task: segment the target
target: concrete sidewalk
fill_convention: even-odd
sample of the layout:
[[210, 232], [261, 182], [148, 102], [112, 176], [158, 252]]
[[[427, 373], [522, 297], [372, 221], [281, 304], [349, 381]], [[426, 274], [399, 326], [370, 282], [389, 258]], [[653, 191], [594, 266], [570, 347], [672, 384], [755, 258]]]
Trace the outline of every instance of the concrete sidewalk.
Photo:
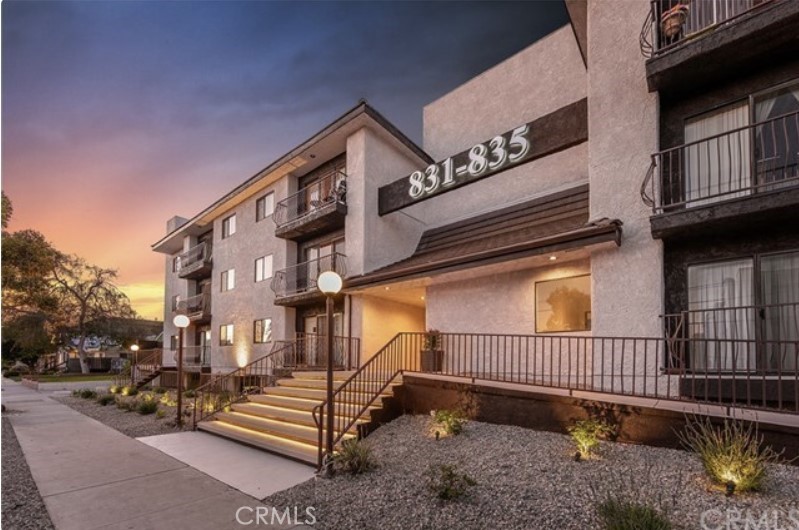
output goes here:
[[[236, 512], [241, 507], [251, 507], [242, 511], [243, 521], [252, 520], [254, 510], [264, 504], [153, 448], [126, 436], [40, 393], [3, 378], [2, 402], [6, 407], [23, 413], [4, 416], [2, 420], [11, 422], [35, 481], [54, 524], [59, 530], [104, 528], [113, 529], [227, 529], [244, 528], [236, 520]], [[267, 528], [301, 528], [290, 524], [271, 526]], [[305, 506], [298, 509], [303, 514]]]

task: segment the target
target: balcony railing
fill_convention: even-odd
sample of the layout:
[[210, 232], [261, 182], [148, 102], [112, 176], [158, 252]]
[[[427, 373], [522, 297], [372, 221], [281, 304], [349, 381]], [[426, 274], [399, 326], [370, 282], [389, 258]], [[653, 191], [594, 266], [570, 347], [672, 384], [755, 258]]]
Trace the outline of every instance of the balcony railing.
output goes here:
[[201, 294], [190, 297], [184, 300], [180, 300], [177, 305], [177, 312], [185, 315], [193, 322], [210, 319], [211, 313], [211, 302], [210, 293], [206, 292]]
[[317, 290], [317, 278], [322, 272], [333, 271], [339, 274], [342, 278], [346, 277], [347, 272], [346, 255], [339, 253], [332, 254], [292, 266], [275, 272], [271, 284], [271, 288], [277, 297], [286, 297], [309, 292]]
[[346, 205], [346, 174], [340, 171], [335, 171], [303, 188], [294, 194], [277, 203], [273, 216], [273, 220], [279, 228], [304, 219], [336, 208], [336, 205]]
[[781, 189], [799, 184], [799, 112], [795, 112], [712, 136], [662, 151], [653, 155], [651, 165], [642, 185], [641, 194], [644, 201], [656, 214], [678, 209], [705, 205], [720, 201]]
[[769, 305], [725, 307], [688, 310], [678, 313], [665, 315], [663, 320], [666, 337], [674, 343], [673, 353], [683, 360], [687, 370], [699, 373], [710, 371], [736, 373], [781, 373], [786, 366], [796, 369], [796, 352], [799, 345], [799, 302]]
[[179, 277], [184, 278], [190, 277], [202, 273], [210, 273], [210, 269], [212, 257], [212, 245], [208, 242], [203, 242], [191, 248], [178, 256], [178, 273]]
[[[183, 366], [190, 369], [210, 366], [210, 353], [211, 347], [207, 345], [203, 346], [184, 346], [183, 353]], [[177, 365], [178, 351], [173, 351], [173, 360]]]
[[645, 57], [652, 57], [681, 43], [705, 34], [709, 29], [730, 22], [753, 9], [769, 2], [771, 0], [653, 0], [650, 4], [651, 8], [645, 21], [639, 38], [641, 50]]

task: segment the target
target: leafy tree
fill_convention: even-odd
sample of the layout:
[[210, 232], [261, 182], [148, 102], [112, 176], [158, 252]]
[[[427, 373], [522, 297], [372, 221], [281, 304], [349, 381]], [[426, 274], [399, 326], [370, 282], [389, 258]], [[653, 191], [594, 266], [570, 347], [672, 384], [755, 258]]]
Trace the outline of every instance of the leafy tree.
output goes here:
[[51, 291], [52, 273], [62, 256], [39, 232], [32, 230], [23, 230], [11, 233], [4, 232], [2, 240], [2, 307], [4, 324], [22, 315], [36, 315], [49, 314], [56, 310], [57, 302]]
[[49, 328], [47, 317], [42, 314], [24, 314], [16, 317], [3, 324], [3, 335], [2, 339], [3, 359], [6, 362], [19, 360], [29, 365], [33, 366], [40, 355], [54, 350], [55, 346], [52, 333]]
[[82, 373], [89, 373], [89, 367], [86, 360], [85, 342], [88, 336], [95, 332], [99, 324], [113, 318], [134, 318], [135, 314], [126, 295], [119, 290], [114, 283], [117, 276], [117, 271], [88, 264], [85, 260], [76, 256], [64, 256], [53, 270], [53, 292], [58, 302], [58, 326], [67, 334], [78, 338], [78, 351]]
[[3, 190], [2, 195], [2, 229], [6, 230], [12, 214], [13, 212], [13, 207], [10, 199]]

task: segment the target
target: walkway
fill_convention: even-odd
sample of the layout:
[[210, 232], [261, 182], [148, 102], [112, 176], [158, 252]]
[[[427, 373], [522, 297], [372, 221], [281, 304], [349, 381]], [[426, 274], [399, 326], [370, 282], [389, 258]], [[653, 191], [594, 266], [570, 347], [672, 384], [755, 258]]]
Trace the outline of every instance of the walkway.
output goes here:
[[[132, 439], [39, 393], [3, 378], [2, 402], [6, 407], [23, 413], [4, 415], [3, 420], [12, 424], [34, 479], [54, 524], [58, 530], [121, 529], [232, 529], [245, 527], [236, 522], [236, 512], [241, 507], [248, 507], [240, 512], [243, 522], [249, 522], [259, 506], [266, 514], [265, 505], [256, 499], [228, 486], [142, 442]], [[290, 524], [267, 526], [283, 529], [300, 527]], [[306, 507], [298, 507], [301, 519]]]

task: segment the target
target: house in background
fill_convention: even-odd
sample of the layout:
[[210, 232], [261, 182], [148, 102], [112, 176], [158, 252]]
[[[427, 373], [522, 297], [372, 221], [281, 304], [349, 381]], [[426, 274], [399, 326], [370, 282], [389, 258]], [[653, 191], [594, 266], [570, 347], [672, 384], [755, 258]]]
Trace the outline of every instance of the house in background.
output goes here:
[[[175, 382], [178, 335], [172, 321], [177, 313], [189, 316], [183, 370], [188, 385], [198, 385], [197, 427], [308, 462], [321, 463], [325, 380], [320, 370], [332, 354], [338, 371], [334, 414], [336, 441], [361, 434], [400, 410], [423, 412], [453, 404], [464, 388], [477, 393], [483, 418], [548, 428], [584, 412], [585, 402], [608, 407], [633, 406], [624, 435], [640, 441], [664, 441], [684, 411], [721, 416], [768, 409], [768, 422], [795, 431], [799, 409], [797, 312], [799, 272], [797, 89], [799, 4], [782, 0], [755, 3], [729, 12], [721, 0], [694, 0], [675, 22], [669, 1], [616, 3], [567, 0], [571, 23], [424, 107], [423, 146], [416, 145], [364, 101], [190, 219], [174, 217], [153, 249], [165, 255], [165, 348], [155, 368], [160, 384]], [[330, 269], [344, 277], [344, 292], [334, 300], [334, 350], [326, 350], [324, 298], [315, 285], [319, 274]]]

